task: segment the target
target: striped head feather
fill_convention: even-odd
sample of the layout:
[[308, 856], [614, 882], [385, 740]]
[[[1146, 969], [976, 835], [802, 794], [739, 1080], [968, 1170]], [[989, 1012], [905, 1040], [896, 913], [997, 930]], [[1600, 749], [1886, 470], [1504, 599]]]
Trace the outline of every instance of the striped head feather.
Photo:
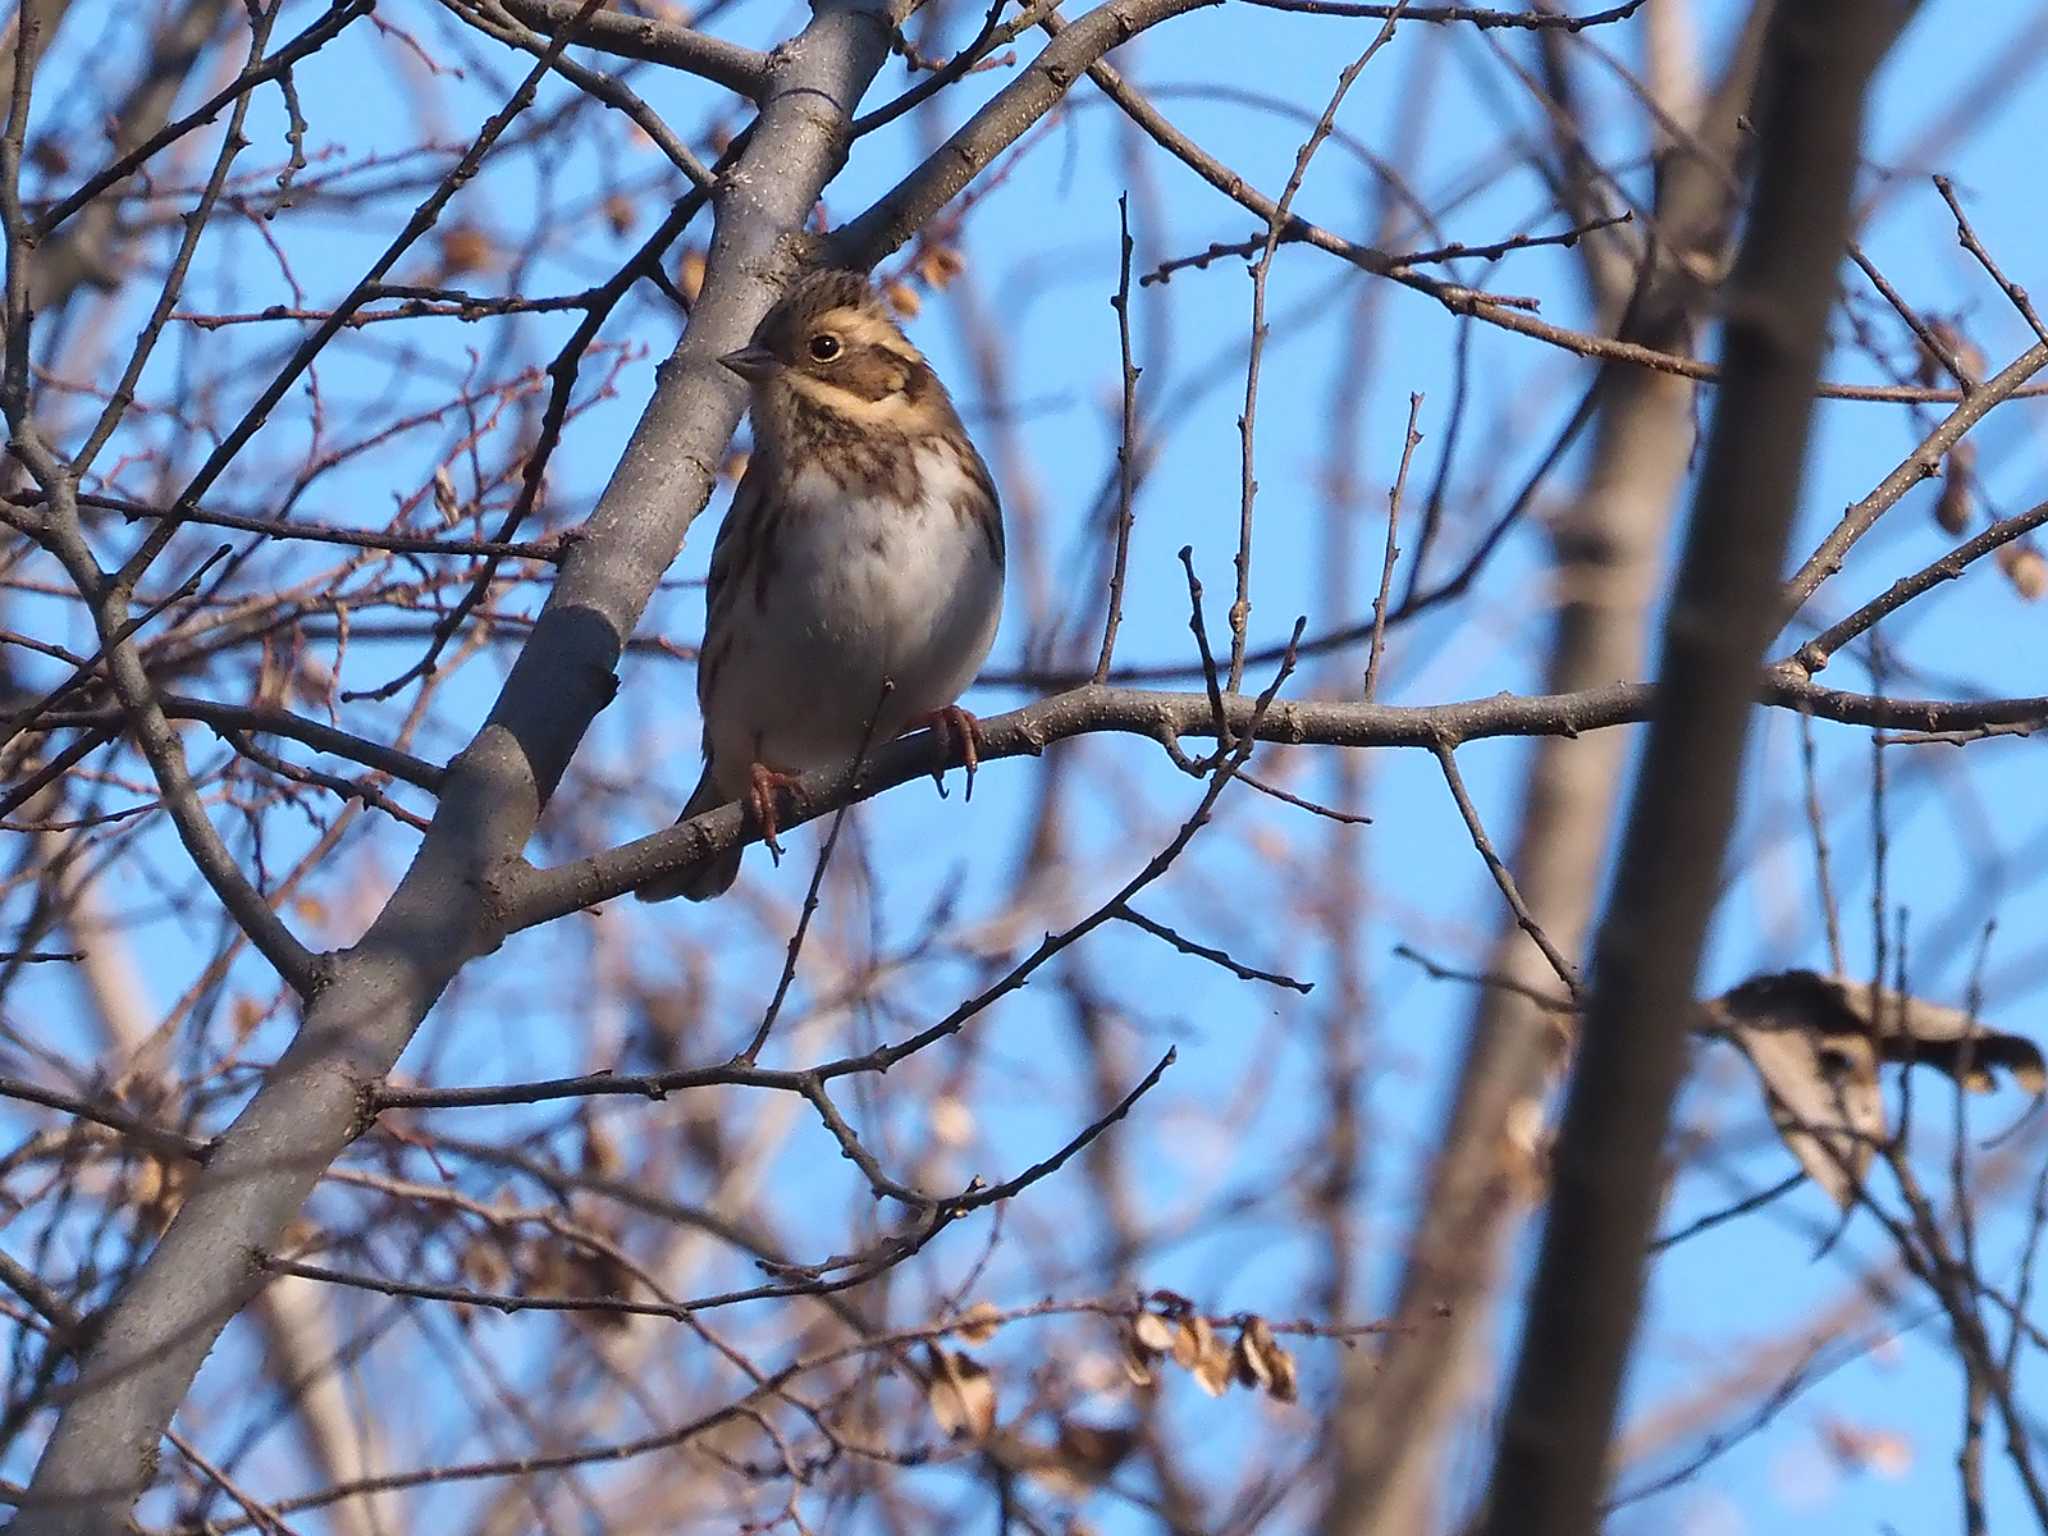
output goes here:
[[727, 361], [753, 383], [753, 414], [759, 449], [798, 457], [853, 435], [898, 439], [963, 434], [959, 418], [942, 384], [920, 351], [907, 339], [865, 277], [849, 270], [825, 269], [801, 279], [763, 318], [750, 345]]

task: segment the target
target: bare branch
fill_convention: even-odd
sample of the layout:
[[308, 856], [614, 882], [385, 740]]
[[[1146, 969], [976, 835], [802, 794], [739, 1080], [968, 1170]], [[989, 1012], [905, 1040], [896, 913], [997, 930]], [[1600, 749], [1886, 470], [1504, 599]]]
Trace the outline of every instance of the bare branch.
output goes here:
[[[770, 62], [765, 54], [654, 16], [634, 16], [603, 9], [582, 23], [575, 39], [580, 45], [690, 73], [714, 81], [750, 98], [758, 96], [769, 78]], [[505, 10], [539, 32], [553, 33], [569, 25], [580, 8], [575, 0], [502, 0]]]

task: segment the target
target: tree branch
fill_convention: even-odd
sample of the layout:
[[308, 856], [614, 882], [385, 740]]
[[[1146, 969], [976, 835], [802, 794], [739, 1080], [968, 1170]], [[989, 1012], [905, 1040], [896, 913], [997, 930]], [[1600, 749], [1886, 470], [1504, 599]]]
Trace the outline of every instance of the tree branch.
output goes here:
[[1798, 501], [1817, 382], [1845, 244], [1868, 79], [1911, 7], [1858, 0], [1819, 0], [1778, 10], [1769, 35], [1758, 112], [1761, 164], [1741, 252], [1728, 286], [1724, 373], [1673, 601], [1665, 621], [1657, 706], [1592, 966], [1593, 986], [1556, 1152], [1551, 1206], [1482, 1528], [1490, 1536], [1579, 1536], [1596, 1528], [1621, 1377], [1635, 1329], [1646, 1249], [1663, 1179], [1663, 1137], [1684, 1061], [1687, 1012], [1732, 821], [1753, 690], [1747, 681], [1777, 618], [1779, 568]]
[[[690, 73], [723, 85], [750, 98], [759, 96], [769, 78], [770, 60], [766, 54], [669, 21], [606, 10], [596, 13], [582, 25], [576, 41], [581, 46]], [[575, 0], [499, 0], [505, 10], [525, 24], [545, 34], [566, 27], [577, 11]]]
[[493, 946], [503, 930], [482, 872], [518, 855], [588, 725], [617, 687], [613, 669], [638, 617], [712, 489], [716, 465], [743, 408], [743, 390], [714, 360], [745, 341], [793, 264], [791, 242], [841, 163], [852, 109], [887, 55], [888, 16], [855, 0], [822, 0], [811, 23], [773, 57], [750, 142], [713, 202], [718, 216], [703, 289], [678, 352], [662, 367], [655, 392], [482, 730], [450, 767], [434, 821], [403, 881], [358, 945], [335, 958], [330, 981], [310, 1003], [296, 1038], [228, 1132], [150, 1258], [105, 1312], [97, 1344], [70, 1388], [14, 1526], [15, 1536], [91, 1536], [116, 1527], [151, 1477], [160, 1438], [215, 1337], [263, 1280], [253, 1256], [273, 1249], [322, 1171], [363, 1127], [363, 1089], [387, 1073], [428, 1009], [463, 964]]
[[[1275, 701], [1256, 726], [1255, 739], [1297, 745], [1436, 749], [1498, 736], [1576, 736], [1649, 719], [1654, 690], [1648, 683], [1623, 683], [1566, 694], [1527, 696], [1505, 694], [1439, 705], [1410, 707], [1335, 701]], [[510, 933], [601, 903], [754, 839], [756, 830], [738, 805], [731, 804], [584, 859], [545, 870], [508, 858], [491, 874], [491, 911]], [[1084, 685], [1015, 711], [982, 719], [981, 761], [1038, 755], [1055, 742], [1092, 733], [1121, 732], [1163, 742], [1186, 737], [1235, 741], [1252, 729], [1257, 704], [1252, 698]], [[1822, 688], [1780, 667], [1762, 675], [1752, 700], [1844, 723], [1912, 730], [2029, 732], [2048, 726], [2048, 697], [1956, 702], [1885, 698]], [[873, 751], [856, 784], [850, 768], [812, 770], [796, 781], [783, 829], [830, 814], [849, 799], [862, 799], [960, 764], [952, 742], [933, 732], [918, 732]]]

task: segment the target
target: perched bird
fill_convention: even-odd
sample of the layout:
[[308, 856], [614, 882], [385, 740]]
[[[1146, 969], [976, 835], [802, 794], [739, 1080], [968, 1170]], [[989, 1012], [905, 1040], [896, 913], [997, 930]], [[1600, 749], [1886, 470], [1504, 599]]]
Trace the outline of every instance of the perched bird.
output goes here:
[[[706, 767], [679, 820], [743, 799], [774, 850], [778, 793], [806, 769], [851, 762], [862, 750], [924, 725], [949, 731], [960, 741], [972, 783], [979, 727], [956, 703], [993, 646], [1003, 598], [1004, 539], [998, 494], [942, 383], [860, 274], [828, 269], [801, 280], [764, 318], [749, 345], [719, 360], [750, 383], [753, 453], [712, 550], [698, 679]], [[709, 899], [731, 888], [741, 860], [737, 849], [639, 889], [642, 900]]]

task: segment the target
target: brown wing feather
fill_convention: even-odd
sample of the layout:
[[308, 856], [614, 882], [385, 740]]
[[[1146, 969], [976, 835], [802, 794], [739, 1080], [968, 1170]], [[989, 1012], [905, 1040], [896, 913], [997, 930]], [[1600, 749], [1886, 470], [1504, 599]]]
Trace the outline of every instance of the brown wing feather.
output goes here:
[[707, 576], [705, 639], [700, 651], [698, 678], [699, 709], [708, 715], [711, 694], [717, 674], [730, 648], [732, 608], [750, 584], [757, 586], [767, 576], [764, 560], [767, 541], [762, 537], [767, 517], [765, 489], [769, 476], [763, 458], [758, 455], [749, 463], [717, 533]]
[[962, 511], [979, 526], [999, 569], [1005, 564], [1005, 534], [999, 494], [988, 466], [962, 429], [954, 439], [960, 449], [960, 456], [966, 475], [979, 493], [979, 499]]

